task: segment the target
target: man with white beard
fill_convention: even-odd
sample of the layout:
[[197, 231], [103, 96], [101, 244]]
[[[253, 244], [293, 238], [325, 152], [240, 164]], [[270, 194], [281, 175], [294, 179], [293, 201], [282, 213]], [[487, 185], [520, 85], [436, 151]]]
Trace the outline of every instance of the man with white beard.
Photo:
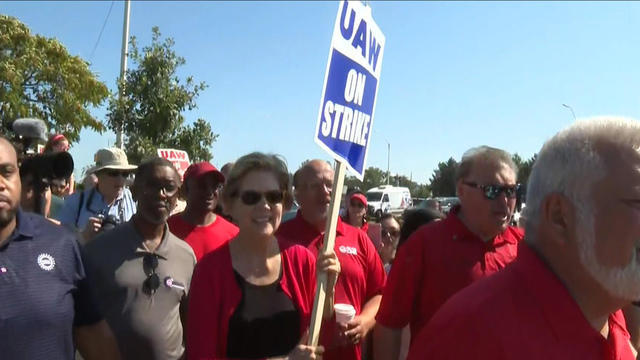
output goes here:
[[579, 122], [557, 134], [544, 145], [538, 156], [529, 180], [525, 240], [515, 262], [502, 271], [459, 292], [444, 305], [418, 335], [409, 353], [409, 359], [583, 359], [636, 359], [636, 354], [631, 345], [621, 309], [640, 298], [640, 148], [640, 123], [636, 120], [608, 117]]

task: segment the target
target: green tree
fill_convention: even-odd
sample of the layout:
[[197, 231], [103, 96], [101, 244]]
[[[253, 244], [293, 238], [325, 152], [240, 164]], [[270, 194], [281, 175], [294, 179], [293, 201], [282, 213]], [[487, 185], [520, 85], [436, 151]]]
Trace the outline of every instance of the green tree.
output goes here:
[[522, 167], [523, 161], [520, 155], [516, 153], [515, 152], [512, 156], [512, 160], [517, 167], [518, 169]]
[[456, 196], [456, 191], [455, 174], [458, 168], [458, 164], [455, 159], [451, 158], [446, 162], [440, 162], [438, 165], [438, 169], [435, 169], [433, 174], [431, 177], [429, 186], [432, 192], [433, 196]]
[[28, 27], [13, 17], [0, 15], [0, 117], [2, 124], [0, 132], [8, 134], [15, 119], [23, 117], [34, 117], [44, 120], [50, 130], [64, 134], [71, 141], [77, 140], [81, 129], [87, 127], [100, 132], [104, 130], [104, 125], [89, 113], [89, 108], [100, 105], [108, 96], [109, 92], [106, 86], [89, 70], [88, 63], [79, 57], [70, 55], [64, 46], [56, 40], [31, 33]]
[[370, 189], [381, 185], [385, 184], [386, 176], [386, 172], [378, 168], [374, 167], [368, 167], [365, 171], [361, 188], [365, 192]]
[[417, 198], [427, 198], [431, 197], [431, 190], [428, 184], [418, 184], [411, 192], [412, 197]]
[[175, 43], [172, 38], [161, 39], [161, 34], [157, 26], [152, 28], [152, 44], [139, 49], [135, 36], [131, 38], [129, 55], [133, 66], [128, 70], [124, 81], [119, 81], [118, 89], [120, 96], [114, 96], [109, 103], [108, 125], [111, 130], [116, 131], [122, 126], [126, 138], [125, 147], [130, 162], [136, 163], [149, 156], [155, 156], [157, 148], [175, 148], [187, 151], [192, 161], [209, 161], [212, 157], [210, 149], [219, 135], [214, 134], [209, 123], [203, 119], [199, 119], [190, 125], [185, 125], [184, 111], [196, 109], [196, 98], [207, 86], [204, 82], [196, 83], [191, 75], [183, 82], [177, 75], [178, 68], [186, 63], [185, 59], [177, 55], [173, 49]]
[[368, 189], [363, 189], [363, 182], [358, 179], [354, 176], [345, 176], [344, 185], [345, 189], [352, 189], [357, 188], [364, 192]]
[[386, 184], [386, 173], [380, 169], [375, 167], [368, 167], [365, 171], [363, 178], [363, 181], [358, 180], [355, 176], [346, 176], [344, 182], [344, 186], [349, 189], [354, 188], [358, 188], [362, 191], [365, 192], [370, 189], [381, 185]]
[[516, 152], [512, 158], [514, 162], [518, 168], [518, 172], [517, 176], [518, 178], [518, 182], [524, 186], [528, 183], [528, 179], [530, 175], [533, 166], [537, 158], [537, 154], [534, 154], [529, 160], [523, 160]]
[[532, 170], [533, 166], [534, 165], [537, 158], [537, 154], [534, 154], [531, 158], [523, 162], [518, 171], [518, 181], [525, 186], [528, 184], [528, 180]]

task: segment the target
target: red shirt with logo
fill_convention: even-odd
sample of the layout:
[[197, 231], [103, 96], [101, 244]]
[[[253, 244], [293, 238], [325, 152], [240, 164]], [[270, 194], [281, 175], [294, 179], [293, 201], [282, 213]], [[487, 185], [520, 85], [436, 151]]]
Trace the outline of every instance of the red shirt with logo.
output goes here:
[[376, 319], [382, 325], [389, 328], [400, 329], [410, 324], [411, 334], [417, 334], [427, 323], [434, 314], [451, 296], [472, 283], [502, 269], [516, 258], [518, 245], [524, 234], [520, 228], [510, 227], [490, 241], [486, 242], [471, 232], [458, 217], [456, 207], [444, 220], [430, 223], [420, 228], [400, 247], [394, 260]]
[[[226, 243], [206, 256], [197, 264], [192, 277], [189, 298], [186, 347], [188, 360], [216, 359], [223, 359], [227, 357], [228, 327], [230, 319], [242, 299], [242, 293], [234, 274], [229, 245]], [[309, 325], [314, 300], [316, 284], [315, 267], [315, 258], [306, 248], [285, 242], [279, 241], [281, 256], [282, 275], [280, 281], [280, 286], [286, 295], [290, 298], [300, 315], [300, 337], [306, 331]]]
[[452, 297], [435, 315], [429, 323], [417, 336], [410, 350], [408, 359], [436, 359], [527, 360], [549, 359], [554, 360], [578, 359], [583, 360], [631, 360], [636, 358], [632, 354], [623, 314], [619, 309], [608, 317], [609, 335], [605, 338], [589, 324], [578, 306], [563, 284], [556, 276], [527, 245], [522, 244], [516, 261], [504, 270], [493, 276], [473, 284]]
[[[360, 314], [363, 307], [369, 299], [382, 293], [387, 278], [381, 261], [372, 243], [363, 231], [346, 224], [339, 218], [336, 231], [335, 251], [341, 266], [341, 272], [335, 288], [334, 302], [351, 304], [356, 310], [356, 315]], [[277, 233], [278, 237], [307, 247], [316, 255], [323, 242], [323, 234], [302, 218], [300, 210], [295, 218], [281, 225]], [[337, 342], [338, 327], [335, 321], [324, 322], [320, 342], [326, 348], [322, 359], [361, 359], [361, 349], [359, 345], [344, 345]]]
[[203, 256], [225, 244], [239, 233], [238, 227], [225, 219], [221, 216], [217, 215], [214, 221], [210, 224], [206, 226], [196, 226], [185, 221], [182, 217], [182, 212], [171, 216], [167, 221], [170, 230], [174, 235], [188, 243], [194, 252], [198, 262]]

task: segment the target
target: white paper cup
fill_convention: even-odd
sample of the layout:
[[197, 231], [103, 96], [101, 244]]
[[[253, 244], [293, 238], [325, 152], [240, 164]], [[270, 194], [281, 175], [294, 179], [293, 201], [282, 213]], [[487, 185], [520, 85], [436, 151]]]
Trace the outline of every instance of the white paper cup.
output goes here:
[[356, 313], [355, 309], [352, 305], [348, 304], [334, 304], [334, 309], [336, 317], [336, 322], [341, 324], [345, 324], [349, 321], [353, 319]]

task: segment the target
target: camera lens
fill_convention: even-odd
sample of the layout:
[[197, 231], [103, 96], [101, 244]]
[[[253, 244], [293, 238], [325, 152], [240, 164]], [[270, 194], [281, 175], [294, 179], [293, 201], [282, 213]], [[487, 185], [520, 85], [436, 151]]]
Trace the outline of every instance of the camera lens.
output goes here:
[[102, 221], [101, 231], [108, 231], [116, 227], [119, 223], [118, 219], [113, 215], [105, 215]]

